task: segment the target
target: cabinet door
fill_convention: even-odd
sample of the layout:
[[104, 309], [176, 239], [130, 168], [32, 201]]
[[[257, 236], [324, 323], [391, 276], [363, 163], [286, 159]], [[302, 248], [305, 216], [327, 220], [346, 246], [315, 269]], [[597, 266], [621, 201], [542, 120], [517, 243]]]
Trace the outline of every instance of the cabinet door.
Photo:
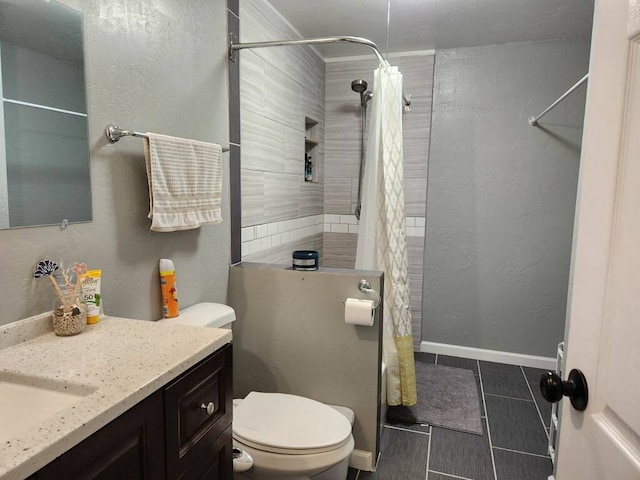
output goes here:
[[76, 480], [86, 479], [107, 480], [139, 480], [164, 480], [164, 445], [163, 400], [162, 391], [158, 391], [49, 464], [37, 473], [37, 480]]
[[232, 427], [230, 426], [212, 443], [206, 444], [204, 448], [199, 449], [198, 454], [193, 456], [190, 460], [190, 464], [189, 468], [180, 478], [180, 480], [230, 480], [233, 478], [232, 457]]
[[[166, 388], [165, 393], [165, 419], [167, 474], [167, 479], [231, 479], [232, 468], [231, 443], [232, 398], [231, 345], [227, 345], [213, 355], [194, 367]], [[210, 471], [227, 473], [206, 475]]]

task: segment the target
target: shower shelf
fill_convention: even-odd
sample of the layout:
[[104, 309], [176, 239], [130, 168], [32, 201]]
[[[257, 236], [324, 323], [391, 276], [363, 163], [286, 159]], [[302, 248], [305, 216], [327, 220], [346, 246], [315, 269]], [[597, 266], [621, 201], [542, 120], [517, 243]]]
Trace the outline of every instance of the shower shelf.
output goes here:
[[318, 121], [308, 117], [305, 117], [305, 153], [304, 176], [305, 182], [316, 183], [319, 181], [318, 176], [318, 149], [316, 148], [319, 144], [320, 138], [320, 124]]
[[315, 120], [305, 116], [305, 143], [308, 143], [316, 145], [319, 143], [320, 132], [319, 131], [319, 121]]

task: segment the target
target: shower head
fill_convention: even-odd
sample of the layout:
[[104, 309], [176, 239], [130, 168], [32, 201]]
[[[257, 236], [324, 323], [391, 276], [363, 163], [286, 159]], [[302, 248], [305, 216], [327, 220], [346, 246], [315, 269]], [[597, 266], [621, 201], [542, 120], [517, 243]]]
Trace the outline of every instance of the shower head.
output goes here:
[[367, 103], [372, 97], [373, 93], [367, 90], [368, 85], [366, 81], [362, 79], [358, 79], [351, 82], [351, 87], [354, 92], [359, 93], [362, 107], [366, 107]]
[[352, 81], [351, 86], [352, 90], [357, 93], [361, 93], [365, 92], [368, 86], [367, 82], [366, 81], [361, 79], [357, 79], [357, 80]]

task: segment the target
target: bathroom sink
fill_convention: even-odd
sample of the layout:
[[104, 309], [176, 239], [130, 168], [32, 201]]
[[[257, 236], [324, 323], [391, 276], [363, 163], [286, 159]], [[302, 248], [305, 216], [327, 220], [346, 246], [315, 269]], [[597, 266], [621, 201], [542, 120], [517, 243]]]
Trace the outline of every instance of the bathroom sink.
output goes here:
[[0, 372], [0, 426], [0, 444], [10, 440], [29, 428], [36, 426], [45, 420], [68, 407], [97, 389], [93, 387], [9, 372]]

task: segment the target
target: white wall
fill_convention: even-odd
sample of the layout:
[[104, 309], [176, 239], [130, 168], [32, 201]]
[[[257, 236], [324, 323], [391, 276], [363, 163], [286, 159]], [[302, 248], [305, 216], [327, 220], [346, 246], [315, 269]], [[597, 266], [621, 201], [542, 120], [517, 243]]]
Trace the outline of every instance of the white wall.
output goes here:
[[[230, 268], [229, 304], [236, 310], [237, 319], [233, 324], [234, 346], [234, 395], [243, 397], [251, 391], [281, 392], [305, 396], [324, 403], [348, 407], [356, 413], [353, 431], [356, 449], [371, 453], [370, 459], [375, 460], [379, 449], [378, 426], [380, 404], [381, 324], [381, 308], [376, 309], [374, 323], [370, 326], [347, 325], [344, 320], [344, 300], [349, 297], [363, 298], [357, 287], [359, 279], [367, 279], [375, 290], [383, 291], [382, 273], [358, 270], [323, 269], [309, 272], [297, 271], [284, 267], [264, 268], [263, 264], [245, 263]], [[368, 465], [359, 468], [370, 469], [375, 465]]]
[[49, 310], [53, 293], [47, 281], [32, 279], [34, 264], [42, 258], [84, 261], [92, 268], [103, 268], [102, 290], [107, 314], [145, 319], [161, 318], [158, 258], [173, 258], [177, 268], [179, 299], [183, 307], [201, 301], [225, 302], [226, 297], [230, 245], [227, 155], [225, 161], [223, 224], [170, 234], [149, 232], [148, 191], [141, 140], [127, 137], [115, 145], [108, 145], [102, 131], [107, 123], [117, 123], [124, 128], [161, 133], [228, 144], [227, 52], [226, 7], [223, 1], [195, 0], [187, 3], [164, 0], [64, 0], [65, 4], [84, 12], [86, 71], [93, 208], [93, 222], [61, 229], [55, 226], [0, 231], [0, 265], [5, 281], [0, 297], [0, 325]]
[[422, 340], [426, 341], [554, 358], [557, 343], [563, 340], [574, 213], [586, 87], [579, 89], [542, 119], [538, 128], [529, 126], [527, 118], [540, 112], [588, 72], [589, 39], [579, 39], [520, 43], [436, 51], [433, 116], [429, 170], [425, 248]]

